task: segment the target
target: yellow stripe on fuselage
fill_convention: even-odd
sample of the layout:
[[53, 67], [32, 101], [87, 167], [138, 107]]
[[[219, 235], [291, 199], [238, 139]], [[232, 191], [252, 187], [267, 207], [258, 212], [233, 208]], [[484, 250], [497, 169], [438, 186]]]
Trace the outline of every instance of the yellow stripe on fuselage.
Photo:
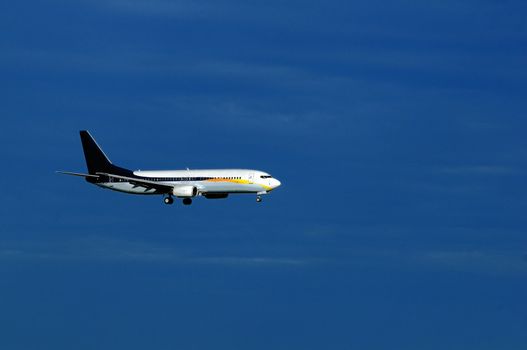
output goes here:
[[213, 179], [205, 180], [205, 182], [226, 182], [240, 184], [245, 184], [249, 185], [254, 184], [258, 185], [264, 188], [265, 190], [270, 191], [274, 188], [261, 184], [255, 183], [251, 181], [242, 179], [233, 179], [219, 178], [215, 178]]

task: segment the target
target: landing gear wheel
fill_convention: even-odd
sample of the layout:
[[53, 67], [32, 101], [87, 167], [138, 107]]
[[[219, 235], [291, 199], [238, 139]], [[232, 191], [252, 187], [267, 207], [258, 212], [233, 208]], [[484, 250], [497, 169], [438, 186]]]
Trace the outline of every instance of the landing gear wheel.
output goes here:
[[164, 203], [168, 205], [173, 204], [173, 200], [174, 201], [172, 197], [165, 197], [164, 199]]
[[183, 200], [183, 204], [186, 205], [191, 205], [192, 203], [192, 199], [190, 198], [184, 198]]
[[261, 196], [257, 196], [256, 199], [257, 202], [262, 202], [262, 197]]

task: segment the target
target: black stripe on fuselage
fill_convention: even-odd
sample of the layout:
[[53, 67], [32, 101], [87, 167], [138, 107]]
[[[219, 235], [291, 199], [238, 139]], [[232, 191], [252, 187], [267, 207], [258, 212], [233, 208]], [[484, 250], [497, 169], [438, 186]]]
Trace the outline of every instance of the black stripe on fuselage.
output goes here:
[[[106, 173], [127, 177], [141, 179], [141, 177], [135, 176], [133, 172], [133, 171], [113, 165], [114, 164], [108, 164], [104, 170]], [[86, 178], [86, 181], [92, 183], [96, 183], [119, 182], [127, 182], [125, 181], [116, 181], [115, 182], [116, 178], [112, 178], [108, 176], [103, 175], [99, 175], [99, 177], [97, 178]], [[113, 179], [113, 181], [110, 180]]]

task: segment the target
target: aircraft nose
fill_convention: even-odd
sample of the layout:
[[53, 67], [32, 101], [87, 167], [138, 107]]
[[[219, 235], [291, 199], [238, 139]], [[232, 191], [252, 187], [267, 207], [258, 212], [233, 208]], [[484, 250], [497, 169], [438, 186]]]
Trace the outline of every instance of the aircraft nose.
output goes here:
[[273, 183], [273, 188], [277, 188], [278, 187], [282, 184], [281, 183], [278, 179], [272, 179], [274, 180]]

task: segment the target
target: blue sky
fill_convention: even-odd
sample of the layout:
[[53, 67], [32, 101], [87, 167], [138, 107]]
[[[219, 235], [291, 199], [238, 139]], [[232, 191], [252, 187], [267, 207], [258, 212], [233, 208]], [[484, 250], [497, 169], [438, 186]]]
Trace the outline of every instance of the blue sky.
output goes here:
[[[122, 0], [68, 1], [3, 2], [0, 6], [1, 146], [3, 197], [0, 207], [0, 348], [5, 349], [329, 349], [525, 349], [527, 345], [527, 267], [526, 112], [527, 6], [521, 1], [309, 1], [295, 2]], [[134, 169], [241, 167], [268, 170], [284, 184], [260, 205], [249, 195], [221, 201], [196, 200], [191, 207], [165, 206], [158, 197], [129, 196], [99, 189], [74, 178], [56, 176], [55, 170], [85, 171], [78, 132], [88, 128], [115, 164]]]

